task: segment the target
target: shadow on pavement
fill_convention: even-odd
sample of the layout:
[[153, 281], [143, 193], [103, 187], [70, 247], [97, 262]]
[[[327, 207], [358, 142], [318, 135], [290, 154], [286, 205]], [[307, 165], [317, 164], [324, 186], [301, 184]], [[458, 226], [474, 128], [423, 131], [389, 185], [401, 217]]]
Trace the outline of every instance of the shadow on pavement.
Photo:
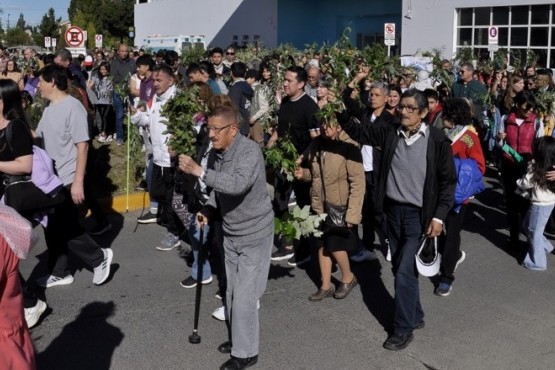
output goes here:
[[111, 366], [112, 357], [116, 348], [120, 345], [124, 337], [120, 329], [108, 323], [107, 319], [114, 314], [115, 304], [111, 302], [94, 302], [83, 307], [78, 317], [72, 322], [66, 325], [61, 332], [43, 352], [37, 354], [37, 369], [44, 369], [71, 370], [75, 369], [86, 370], [108, 370]]
[[352, 263], [351, 268], [356, 277], [359, 284], [363, 299], [363, 301], [370, 312], [377, 320], [384, 329], [384, 331], [389, 331], [392, 326], [395, 306], [393, 298], [385, 286], [382, 279], [382, 266], [378, 260], [359, 263]]

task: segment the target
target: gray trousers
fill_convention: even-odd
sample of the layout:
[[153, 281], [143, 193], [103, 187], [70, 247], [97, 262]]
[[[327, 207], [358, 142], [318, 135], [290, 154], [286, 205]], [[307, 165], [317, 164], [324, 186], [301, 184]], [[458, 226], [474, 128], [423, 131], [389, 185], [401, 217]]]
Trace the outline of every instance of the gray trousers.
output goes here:
[[257, 306], [258, 301], [265, 291], [268, 277], [273, 239], [273, 231], [265, 237], [247, 242], [235, 242], [232, 238], [224, 237], [223, 245], [225, 256], [225, 264], [227, 279], [226, 301], [231, 327], [232, 355], [241, 358], [251, 357], [258, 355], [259, 345], [259, 318]]

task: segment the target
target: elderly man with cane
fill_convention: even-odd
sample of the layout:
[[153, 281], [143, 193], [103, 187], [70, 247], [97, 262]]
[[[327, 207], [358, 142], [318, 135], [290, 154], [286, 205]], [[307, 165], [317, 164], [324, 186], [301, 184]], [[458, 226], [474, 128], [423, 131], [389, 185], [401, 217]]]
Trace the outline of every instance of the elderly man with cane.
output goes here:
[[179, 168], [184, 172], [202, 178], [205, 184], [213, 190], [205, 206], [198, 215], [204, 223], [217, 215], [221, 216], [224, 234], [224, 248], [227, 283], [226, 299], [231, 328], [231, 341], [223, 343], [217, 350], [224, 353], [231, 353], [231, 358], [221, 366], [221, 370], [241, 370], [253, 365], [258, 361], [259, 338], [259, 322], [257, 302], [264, 292], [267, 283], [273, 239], [273, 214], [271, 202], [266, 189], [266, 183], [264, 162], [260, 147], [254, 142], [240, 134], [240, 126], [237, 110], [231, 107], [224, 106], [216, 108], [209, 113], [207, 129], [217, 157], [213, 169], [205, 170], [190, 157], [185, 155], [179, 155]]

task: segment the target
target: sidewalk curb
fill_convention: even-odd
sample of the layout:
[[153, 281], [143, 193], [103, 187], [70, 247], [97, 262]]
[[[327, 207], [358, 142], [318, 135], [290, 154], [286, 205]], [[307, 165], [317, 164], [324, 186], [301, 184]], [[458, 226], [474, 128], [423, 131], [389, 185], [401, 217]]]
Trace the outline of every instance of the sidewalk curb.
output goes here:
[[148, 192], [140, 192], [136, 193], [130, 193], [129, 198], [128, 209], [127, 206], [126, 194], [115, 196], [111, 198], [102, 198], [98, 200], [103, 210], [108, 213], [118, 213], [122, 214], [128, 211], [134, 211], [147, 208], [149, 207], [150, 201]]

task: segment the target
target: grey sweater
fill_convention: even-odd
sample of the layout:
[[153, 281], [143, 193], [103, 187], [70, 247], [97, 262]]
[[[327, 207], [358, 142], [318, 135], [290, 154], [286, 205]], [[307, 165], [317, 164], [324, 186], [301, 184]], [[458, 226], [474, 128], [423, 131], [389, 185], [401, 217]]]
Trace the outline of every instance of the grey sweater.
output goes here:
[[427, 154], [429, 132], [427, 131], [424, 137], [419, 138], [409, 146], [404, 139], [400, 139], [394, 154], [386, 185], [386, 193], [387, 197], [397, 202], [414, 205], [418, 207], [422, 207], [423, 203], [424, 185], [426, 176], [427, 166], [425, 159]]
[[266, 188], [265, 166], [262, 153], [258, 144], [242, 135], [237, 135], [229, 148], [218, 156], [214, 164], [214, 170], [206, 170], [205, 184], [213, 189], [210, 198], [205, 205], [217, 209], [223, 220], [224, 235], [238, 242], [255, 240], [270, 235], [274, 229], [274, 216], [270, 198]]

